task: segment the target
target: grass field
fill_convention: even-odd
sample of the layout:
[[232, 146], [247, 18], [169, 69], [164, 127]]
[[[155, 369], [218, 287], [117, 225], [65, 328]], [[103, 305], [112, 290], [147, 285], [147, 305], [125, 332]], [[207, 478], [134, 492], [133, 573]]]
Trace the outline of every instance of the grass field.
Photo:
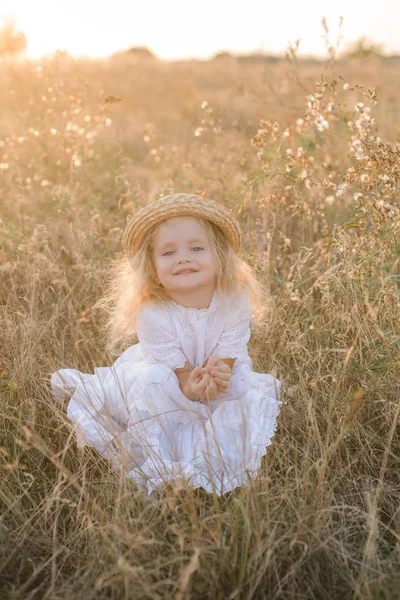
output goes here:
[[[399, 363], [400, 265], [399, 225], [400, 193], [400, 63], [377, 58], [321, 63], [298, 61], [248, 61], [227, 57], [208, 62], [167, 63], [123, 57], [98, 62], [78, 61], [61, 55], [42, 63], [3, 63], [0, 73], [0, 462], [0, 596], [1, 600], [159, 598], [392, 600], [400, 597]], [[91, 309], [103, 293], [109, 261], [121, 251], [121, 236], [128, 216], [148, 201], [174, 191], [191, 191], [226, 203], [238, 215], [243, 231], [243, 256], [254, 268], [272, 297], [266, 319], [253, 323], [249, 350], [258, 372], [274, 372], [283, 382], [282, 406], [278, 430], [257, 479], [221, 498], [170, 485], [158, 506], [153, 506], [91, 449], [77, 450], [63, 406], [53, 404], [49, 386], [50, 373], [65, 366], [89, 372], [116, 359], [105, 352], [101, 315]], [[108, 95], [121, 100], [103, 102]]]

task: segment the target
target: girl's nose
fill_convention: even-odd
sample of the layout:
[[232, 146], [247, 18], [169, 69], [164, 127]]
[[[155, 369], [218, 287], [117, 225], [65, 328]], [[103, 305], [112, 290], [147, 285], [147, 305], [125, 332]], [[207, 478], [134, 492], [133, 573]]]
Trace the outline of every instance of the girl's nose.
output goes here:
[[177, 257], [177, 262], [178, 264], [184, 262], [190, 262], [190, 258], [185, 254], [183, 253]]

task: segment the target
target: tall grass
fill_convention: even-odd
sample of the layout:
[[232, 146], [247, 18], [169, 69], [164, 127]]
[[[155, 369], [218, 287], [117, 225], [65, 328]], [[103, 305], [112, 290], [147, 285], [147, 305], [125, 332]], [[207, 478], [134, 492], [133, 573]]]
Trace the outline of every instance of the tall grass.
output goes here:
[[[4, 64], [0, 77], [0, 270], [0, 375], [1, 379], [0, 436], [1, 481], [0, 486], [0, 597], [5, 599], [68, 598], [243, 598], [398, 599], [400, 582], [399, 445], [399, 202], [400, 174], [398, 102], [399, 68], [380, 59], [324, 64], [293, 62], [243, 64], [229, 57], [212, 62], [167, 63], [131, 61], [129, 57], [95, 62], [75, 61], [61, 55], [42, 63]], [[192, 191], [223, 201], [237, 213], [243, 229], [243, 256], [254, 266], [273, 300], [266, 324], [253, 328], [249, 349], [257, 372], [274, 372], [284, 383], [279, 428], [257, 479], [221, 498], [170, 484], [156, 507], [148, 503], [133, 485], [90, 449], [78, 450], [63, 406], [55, 405], [50, 396], [49, 375], [60, 367], [74, 367], [86, 372], [113, 361], [105, 352], [100, 317], [91, 308], [102, 293], [109, 259], [118, 252], [126, 219], [138, 206], [171, 191]], [[110, 94], [120, 97], [122, 102], [101, 103]]]

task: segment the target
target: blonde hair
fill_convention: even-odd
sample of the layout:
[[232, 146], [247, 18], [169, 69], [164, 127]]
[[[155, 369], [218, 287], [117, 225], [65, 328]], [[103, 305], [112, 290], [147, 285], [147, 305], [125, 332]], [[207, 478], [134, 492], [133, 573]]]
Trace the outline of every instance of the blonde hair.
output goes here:
[[[143, 245], [133, 258], [129, 259], [124, 255], [112, 261], [108, 279], [106, 292], [102, 299], [95, 304], [95, 309], [103, 309], [107, 315], [105, 325], [107, 349], [112, 353], [118, 353], [121, 349], [136, 333], [137, 310], [150, 301], [166, 301], [171, 300], [165, 289], [158, 280], [153, 257], [154, 237], [161, 224], [161, 222], [151, 229]], [[216, 291], [226, 291], [234, 294], [245, 293], [249, 296], [254, 310], [260, 314], [267, 303], [266, 293], [249, 265], [237, 256], [219, 227], [206, 219], [199, 218], [206, 226], [210, 237], [212, 254], [216, 271], [215, 286]]]

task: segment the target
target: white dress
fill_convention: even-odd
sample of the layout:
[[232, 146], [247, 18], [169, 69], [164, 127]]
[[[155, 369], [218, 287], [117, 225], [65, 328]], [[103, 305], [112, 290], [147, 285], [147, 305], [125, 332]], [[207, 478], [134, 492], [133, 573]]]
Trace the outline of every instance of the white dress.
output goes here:
[[[149, 493], [181, 477], [191, 485], [221, 495], [247, 482], [249, 476], [255, 477], [276, 429], [280, 403], [279, 398], [280, 382], [271, 375], [254, 372], [247, 349], [250, 333], [251, 304], [248, 296], [215, 291], [209, 309], [186, 308], [172, 301], [157, 303], [153, 301], [139, 309], [137, 329], [139, 343], [127, 348], [111, 367], [95, 368], [93, 376], [74, 369], [62, 369], [52, 374], [51, 387], [56, 400], [71, 396], [66, 413], [74, 425], [79, 446], [89, 445], [122, 469]], [[216, 400], [200, 402], [188, 400], [181, 390], [174, 370], [188, 362], [194, 367], [203, 365], [212, 353], [224, 358], [235, 358], [229, 389]]]

